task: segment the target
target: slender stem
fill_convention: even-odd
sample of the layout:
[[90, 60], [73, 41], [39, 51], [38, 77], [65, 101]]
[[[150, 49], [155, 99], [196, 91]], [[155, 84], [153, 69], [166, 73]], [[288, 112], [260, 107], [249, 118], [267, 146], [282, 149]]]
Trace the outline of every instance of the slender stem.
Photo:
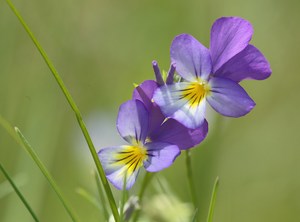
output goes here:
[[8, 122], [0, 115], [0, 124], [11, 136], [17, 143], [21, 145], [21, 147], [25, 149], [25, 150], [31, 157], [37, 165], [48, 181], [58, 196], [62, 203], [65, 208], [72, 219], [74, 221], [79, 221], [78, 217], [73, 211], [69, 205], [69, 204], [65, 199], [62, 194], [55, 182], [39, 158], [30, 145], [21, 133], [18, 128], [15, 127], [15, 131]]
[[109, 202], [114, 218], [116, 222], [119, 222], [119, 214], [117, 208], [116, 203], [111, 190], [108, 182], [105, 175], [104, 171], [97, 154], [93, 143], [81, 115], [80, 111], [66, 87], [57, 71], [51, 61], [48, 57], [46, 53], [29, 28], [13, 4], [10, 0], [6, 0], [6, 1], [12, 10], [19, 20], [23, 27], [26, 31], [37, 48], [53, 75], [56, 81], [61, 89], [69, 104], [74, 112], [80, 127], [87, 143], [91, 154], [95, 163], [97, 170], [99, 174], [107, 196], [109, 201]]
[[17, 134], [21, 140], [23, 146], [28, 153], [37, 165], [46, 178], [57, 195], [61, 201], [66, 210], [74, 222], [75, 221], [79, 221], [79, 219], [78, 217], [65, 198], [62, 193], [55, 181], [45, 166], [39, 158], [37, 154], [36, 154], [34, 150], [20, 131], [16, 126], [15, 129], [15, 130]]
[[104, 213], [104, 216], [107, 222], [109, 219], [109, 214], [106, 206], [104, 194], [102, 188], [102, 187], [99, 176], [96, 171], [94, 175], [95, 177], [96, 183], [98, 191], [100, 198], [101, 205]]
[[4, 168], [0, 162], [0, 168], [2, 172], [13, 188], [25, 206], [33, 218], [36, 222], [40, 222], [39, 221], [37, 217], [28, 203], [24, 197], [21, 193], [18, 188], [10, 177], [9, 175]]
[[198, 208], [198, 204], [197, 199], [195, 187], [193, 176], [192, 170], [191, 159], [191, 152], [190, 150], [186, 150], [186, 160], [187, 174], [189, 186], [191, 196], [193, 204], [195, 209]]
[[196, 222], [197, 220], [197, 214], [199, 209], [198, 208], [194, 210], [193, 216], [191, 222]]
[[[154, 174], [152, 173], [146, 172], [145, 176], [144, 177], [140, 191], [138, 195], [138, 199], [141, 204], [142, 202], [142, 201], [146, 188], [148, 185], [150, 181]], [[138, 220], [140, 212], [140, 210], [136, 210], [133, 216], [133, 220], [131, 221], [136, 222]]]
[[101, 208], [100, 204], [93, 194], [89, 193], [87, 190], [80, 187], [76, 189], [76, 193], [78, 194], [89, 202], [97, 208], [101, 210]]
[[127, 180], [127, 170], [125, 173], [124, 182], [123, 180], [122, 196], [120, 204], [120, 222], [123, 222], [124, 220], [124, 207], [127, 195], [126, 185], [127, 183], [126, 184]]
[[213, 221], [213, 217], [215, 206], [216, 198], [218, 190], [219, 184], [219, 177], [217, 177], [214, 184], [211, 198], [209, 209], [208, 213], [207, 222], [211, 222]]

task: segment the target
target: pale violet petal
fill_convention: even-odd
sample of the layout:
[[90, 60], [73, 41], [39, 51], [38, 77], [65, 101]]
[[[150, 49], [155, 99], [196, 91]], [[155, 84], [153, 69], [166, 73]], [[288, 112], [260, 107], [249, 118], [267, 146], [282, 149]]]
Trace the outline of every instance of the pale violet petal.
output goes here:
[[182, 82], [171, 85], [166, 85], [161, 87], [156, 90], [153, 98], [156, 104], [159, 105], [162, 111], [166, 117], [171, 117], [181, 123], [186, 127], [194, 129], [200, 127], [204, 121], [205, 115], [205, 107], [206, 101], [204, 97], [197, 105], [191, 105], [188, 99], [183, 96], [183, 91], [187, 89], [192, 83], [186, 82]]
[[209, 50], [204, 46], [197, 40], [193, 36], [186, 34], [183, 34], [176, 36], [171, 45], [171, 52], [170, 50], [171, 58], [171, 62], [176, 65], [176, 70], [182, 77], [188, 81], [194, 81], [200, 78], [203, 80], [207, 80], [212, 68], [211, 60]]
[[149, 120], [149, 114], [145, 106], [141, 101], [137, 100], [130, 100], [120, 105], [117, 121], [117, 128], [120, 134], [124, 139], [130, 143], [134, 141], [138, 142], [140, 141], [143, 143], [147, 137]]
[[218, 77], [214, 77], [210, 79], [209, 83], [211, 87], [211, 92], [207, 99], [209, 103], [216, 111], [225, 116], [234, 117], [240, 117], [250, 112], [254, 107], [255, 103], [249, 96], [243, 88], [237, 83], [231, 80], [223, 78]]

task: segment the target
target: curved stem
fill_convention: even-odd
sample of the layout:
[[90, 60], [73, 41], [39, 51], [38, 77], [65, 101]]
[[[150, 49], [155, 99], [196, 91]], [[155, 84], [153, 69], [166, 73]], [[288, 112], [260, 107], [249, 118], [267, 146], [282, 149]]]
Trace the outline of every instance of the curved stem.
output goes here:
[[51, 61], [48, 57], [46, 53], [33, 34], [13, 4], [10, 0], [6, 0], [7, 4], [9, 5], [13, 12], [17, 17], [22, 25], [37, 48], [53, 75], [55, 79], [62, 91], [69, 104], [74, 112], [79, 125], [87, 143], [91, 154], [95, 163], [96, 167], [101, 179], [104, 188], [109, 201], [109, 202], [115, 221], [119, 222], [119, 214], [117, 208], [116, 203], [111, 190], [103, 169], [90, 136], [83, 120], [80, 112], [78, 108], [71, 95], [67, 89], [61, 78]]
[[[146, 172], [145, 177], [144, 177], [140, 191], [138, 195], [138, 199], [141, 204], [142, 202], [142, 201], [146, 188], [149, 183], [151, 179], [154, 174], [152, 173]], [[135, 212], [133, 216], [133, 220], [131, 221], [135, 222], [137, 221], [140, 213], [140, 210], [139, 210], [135, 211]]]
[[18, 188], [8, 174], [0, 162], [0, 169], [4, 175], [15, 191], [16, 193], [19, 197], [31, 215], [36, 222], [40, 222], [39, 221], [37, 217], [28, 203], [24, 197], [21, 193]]
[[190, 150], [186, 150], [186, 161], [187, 175], [188, 181], [190, 192], [190, 193], [195, 210], [197, 207], [198, 209], [198, 204], [197, 199], [195, 187], [193, 176], [192, 170], [191, 159], [191, 152]]

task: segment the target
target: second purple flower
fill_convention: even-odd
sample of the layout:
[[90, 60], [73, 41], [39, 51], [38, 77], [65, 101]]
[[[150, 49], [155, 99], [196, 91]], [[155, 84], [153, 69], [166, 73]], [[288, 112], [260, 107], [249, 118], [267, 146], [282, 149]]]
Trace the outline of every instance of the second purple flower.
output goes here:
[[176, 64], [176, 71], [184, 80], [181, 82], [169, 85], [165, 85], [156, 90], [153, 100], [161, 107], [162, 112], [168, 117], [173, 118], [188, 127], [194, 129], [202, 125], [205, 119], [206, 100], [217, 112], [225, 116], [234, 117], [240, 117], [251, 111], [255, 105], [255, 103], [238, 83], [245, 79], [253, 79], [260, 80], [268, 78], [271, 74], [271, 70], [268, 62], [259, 50], [249, 43], [253, 33], [253, 29], [250, 23], [243, 19], [236, 17], [225, 17], [217, 20], [213, 25], [211, 31], [211, 35], [210, 50], [205, 47], [193, 37], [187, 34], [183, 34], [176, 37], [173, 41], [171, 47], [171, 61]]

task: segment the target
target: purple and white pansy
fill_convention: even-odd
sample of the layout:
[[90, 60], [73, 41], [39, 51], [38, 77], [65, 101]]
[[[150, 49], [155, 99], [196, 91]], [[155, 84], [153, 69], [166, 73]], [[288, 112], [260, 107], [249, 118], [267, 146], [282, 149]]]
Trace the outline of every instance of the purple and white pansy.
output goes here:
[[98, 154], [108, 180], [118, 189], [122, 189], [125, 181], [127, 189], [131, 188], [135, 181], [141, 167], [144, 166], [147, 171], [152, 172], [159, 171], [171, 165], [175, 159], [180, 154], [180, 150], [177, 145], [158, 141], [150, 141], [148, 138], [149, 113], [144, 104], [138, 100], [129, 100], [121, 105], [119, 111], [117, 122], [117, 127], [120, 134], [129, 144], [120, 146], [104, 148], [100, 150]]
[[182, 34], [174, 38], [171, 47], [171, 61], [176, 64], [176, 72], [183, 78], [182, 82], [162, 86], [156, 90], [153, 99], [160, 107], [165, 116], [173, 118], [189, 128], [196, 128], [202, 125], [205, 120], [206, 101], [219, 113], [225, 116], [234, 117], [240, 117], [250, 112], [254, 108], [255, 103], [238, 83], [245, 79], [253, 79], [260, 80], [268, 78], [271, 73], [270, 65], [261, 52], [249, 43], [253, 33], [253, 29], [250, 23], [242, 18], [234, 17], [224, 17], [217, 20], [212, 26], [211, 33], [210, 49], [208, 49], [190, 35], [186, 34]]

